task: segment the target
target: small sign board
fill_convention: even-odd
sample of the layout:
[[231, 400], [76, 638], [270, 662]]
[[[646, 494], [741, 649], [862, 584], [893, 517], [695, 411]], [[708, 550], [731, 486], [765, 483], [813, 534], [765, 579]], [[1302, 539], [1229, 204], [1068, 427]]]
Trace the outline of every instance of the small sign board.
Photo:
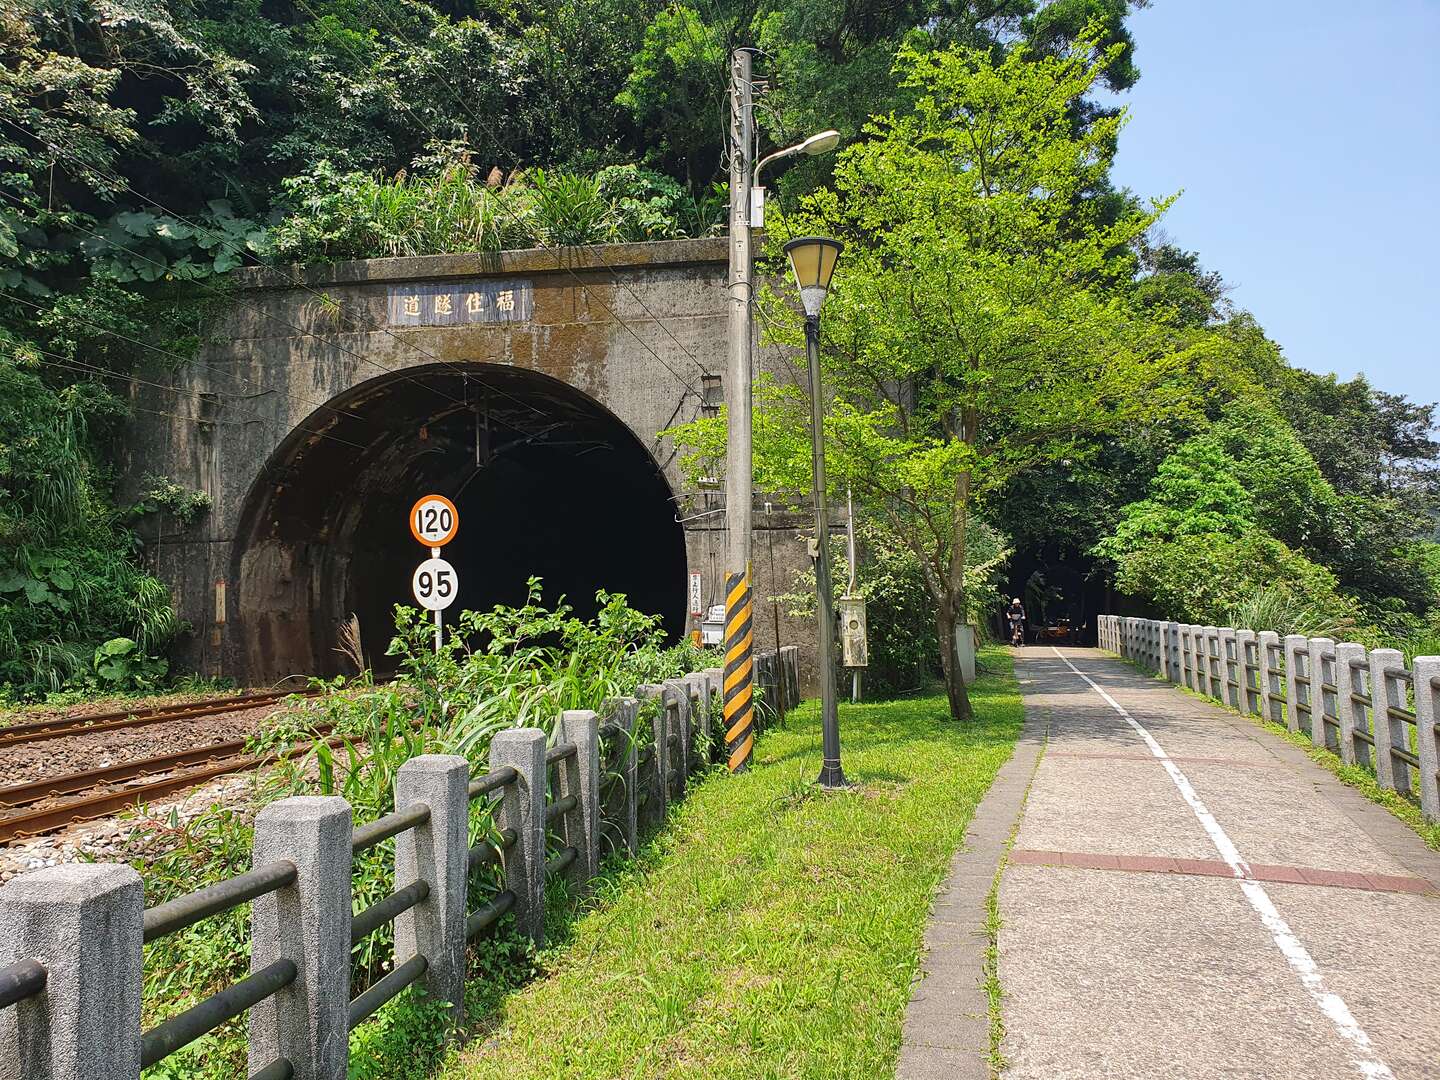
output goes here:
[[689, 612], [692, 617], [701, 617], [705, 612], [703, 597], [703, 575], [700, 571], [690, 572], [689, 579]]
[[446, 560], [438, 558], [430, 558], [419, 564], [412, 576], [412, 592], [417, 602], [426, 609], [439, 612], [445, 610], [454, 602], [458, 588], [458, 578], [453, 566]]
[[387, 322], [393, 326], [451, 326], [477, 324], [527, 322], [533, 315], [533, 285], [529, 279], [489, 279], [452, 282], [409, 283], [389, 286], [387, 298]]
[[859, 596], [842, 596], [839, 601], [840, 630], [843, 666], [850, 668], [860, 668], [868, 666], [865, 600]]
[[410, 530], [416, 541], [427, 547], [434, 548], [442, 547], [453, 539], [458, 530], [458, 513], [452, 501], [442, 495], [430, 494], [422, 497], [412, 506], [409, 517]]

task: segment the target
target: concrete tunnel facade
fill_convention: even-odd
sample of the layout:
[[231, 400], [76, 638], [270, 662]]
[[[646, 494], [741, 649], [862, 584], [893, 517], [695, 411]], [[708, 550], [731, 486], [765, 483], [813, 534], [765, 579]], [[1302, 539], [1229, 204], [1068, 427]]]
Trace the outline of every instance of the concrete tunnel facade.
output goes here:
[[[550, 250], [358, 261], [306, 268], [267, 268], [238, 272], [232, 300], [215, 316], [196, 362], [163, 377], [143, 372], [130, 391], [137, 411], [125, 438], [126, 486], [137, 492], [148, 475], [164, 476], [210, 496], [212, 508], [187, 528], [162, 511], [141, 522], [149, 567], [170, 585], [179, 613], [191, 626], [176, 659], [189, 669], [257, 685], [296, 675], [332, 675], [350, 669], [338, 628], [355, 615], [368, 660], [384, 671], [394, 603], [410, 603], [410, 571], [427, 553], [409, 534], [405, 513], [417, 496], [434, 491], [457, 502], [462, 526], [445, 553], [462, 579], [455, 611], [523, 602], [528, 577], [543, 577], [547, 603], [563, 594], [582, 616], [593, 612], [596, 589], [624, 593], [676, 638], [698, 624], [690, 615], [690, 574], [699, 574], [702, 603], [722, 602], [724, 531], [720, 496], [685, 491], [674, 446], [656, 434], [720, 400], [726, 360], [726, 242], [716, 239]], [[814, 643], [814, 630], [768, 599], [790, 589], [793, 571], [806, 564], [802, 519], [762, 509], [756, 515], [757, 648]], [[785, 356], [756, 348], [757, 366], [793, 378]]]

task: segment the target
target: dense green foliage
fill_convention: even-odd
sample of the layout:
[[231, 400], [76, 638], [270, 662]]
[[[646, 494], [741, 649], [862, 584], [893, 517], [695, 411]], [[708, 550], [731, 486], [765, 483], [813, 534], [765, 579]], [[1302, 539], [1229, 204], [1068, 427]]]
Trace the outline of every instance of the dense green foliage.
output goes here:
[[[413, 609], [399, 609], [391, 653], [401, 658], [400, 675], [388, 684], [339, 680], [317, 699], [298, 699], [251, 740], [251, 751], [278, 750], [309, 740], [312, 749], [283, 759], [257, 782], [255, 803], [296, 794], [342, 795], [352, 805], [358, 825], [392, 811], [396, 772], [407, 759], [425, 753], [462, 754], [478, 776], [486, 770], [491, 735], [517, 723], [552, 732], [563, 708], [598, 708], [644, 683], [673, 678], [706, 665], [707, 657], [687, 644], [665, 648], [657, 619], [632, 610], [620, 596], [600, 596], [599, 613], [591, 622], [577, 619], [563, 602], [550, 609], [540, 605], [537, 580], [528, 603], [519, 607], [462, 613], [437, 658], [431, 626]], [[187, 821], [153, 821], [130, 840], [143, 873], [150, 905], [248, 870], [252, 836], [251, 811], [217, 806]], [[249, 966], [248, 905], [154, 942], [146, 948], [146, 1027], [244, 976]], [[440, 1051], [443, 1014], [411, 993], [351, 1035], [354, 1077], [425, 1076]], [[245, 1073], [243, 1025], [233, 1022], [145, 1073], [148, 1079], [226, 1080]], [[471, 964], [487, 970], [486, 995], [498, 994], [534, 970], [528, 947], [504, 933], [471, 948]], [[354, 902], [357, 912], [394, 892], [393, 840], [358, 855], [354, 870]], [[383, 975], [392, 954], [393, 927], [387, 924], [352, 949], [352, 997]], [[481, 802], [471, 807], [471, 844], [493, 836], [495, 827]], [[496, 886], [496, 870], [482, 867], [471, 877], [476, 896]], [[321, 728], [344, 741], [337, 750], [318, 738]]]
[[[1225, 345], [1210, 334], [1179, 332], [1138, 305], [1116, 284], [1134, 273], [1129, 252], [1164, 206], [1114, 205], [1094, 193], [1105, 189], [1120, 117], [1097, 116], [1076, 124], [1087, 97], [1122, 54], [1085, 37], [1038, 60], [1019, 47], [999, 57], [977, 49], [900, 50], [896, 73], [914, 99], [912, 107], [878, 117], [866, 128], [869, 137], [840, 153], [833, 187], [808, 196], [781, 232], [832, 231], [847, 243], [824, 313], [824, 378], [831, 394], [825, 435], [836, 492], [847, 487], [891, 543], [909, 549], [925, 581], [937, 647], [957, 719], [969, 713], [953, 645], [957, 626], [973, 614], [967, 597], [975, 520], [1015, 476], [1040, 463], [1077, 457], [1079, 439], [1115, 433], [1191, 407], [1185, 371]], [[771, 417], [756, 425], [756, 451], [761, 488], [804, 491], [809, 485], [808, 397], [797, 382], [767, 386], [762, 400]], [[716, 456], [717, 421], [702, 421], [678, 433], [697, 450], [692, 463]], [[777, 337], [793, 342], [795, 321], [787, 305], [774, 303]]]
[[[854, 134], [877, 106], [910, 93], [890, 74], [891, 57], [901, 41], [961, 41], [988, 48], [1019, 39], [1038, 55], [1061, 46], [1093, 16], [1102, 19], [1107, 39], [1126, 47], [1124, 0], [1005, 0], [1000, 4], [745, 2], [710, 0], [700, 5], [571, 0], [524, 6], [493, 0], [303, 0], [294, 6], [208, 0], [0, 0], [0, 387], [0, 600], [0, 686], [29, 697], [93, 680], [95, 649], [119, 636], [158, 656], [179, 630], [165, 590], [147, 574], [129, 519], [164, 508], [182, 530], [204, 510], [193, 502], [156, 505], [168, 478], [121, 498], [112, 466], [116, 436], [127, 414], [125, 383], [188, 361], [225, 273], [245, 262], [410, 254], [707, 234], [720, 218], [726, 70], [732, 46], [755, 41], [769, 50], [772, 70], [757, 121], [771, 139], [789, 140], [823, 122]], [[783, 177], [799, 191], [825, 180], [824, 163], [810, 162]], [[185, 302], [162, 307], [150, 285], [191, 282]], [[1115, 86], [1134, 81], [1134, 68], [1118, 65]]]
[[[1265, 585], [1253, 572], [1218, 591], [1189, 570], [1199, 535], [1214, 535], [1319, 588], [1319, 608], [1375, 638], [1406, 639], [1437, 629], [1433, 520], [1440, 489], [1428, 407], [1289, 367], [1252, 317], [1228, 304], [1223, 277], [1147, 230], [1164, 206], [1115, 189], [1109, 174], [1123, 114], [1097, 102], [1096, 87], [1123, 89], [1137, 80], [1123, 0], [902, 1], [726, 0], [671, 4], [568, 0], [525, 6], [490, 0], [301, 0], [299, 4], [0, 0], [0, 626], [0, 683], [25, 697], [122, 677], [145, 683], [180, 627], [129, 526], [147, 512], [183, 532], [207, 507], [163, 476], [119, 493], [113, 451], [131, 409], [125, 384], [188, 362], [230, 270], [242, 264], [702, 235], [721, 218], [728, 53], [738, 44], [756, 44], [757, 124], [765, 145], [783, 145], [822, 127], [838, 127], [849, 148], [842, 155], [782, 163], [777, 235], [805, 227], [838, 233], [850, 244], [826, 319], [827, 377], [842, 405], [831, 417], [836, 483], [853, 482], [865, 515], [907, 551], [930, 609], [879, 624], [943, 626], [975, 612], [965, 587], [966, 529], [983, 520], [1017, 549], [1092, 566], [1153, 609], [1185, 617], [1223, 612]], [[802, 395], [778, 386], [762, 390], [772, 478], [798, 492], [807, 488]], [[777, 341], [799, 340], [787, 305], [761, 297]], [[119, 638], [136, 642], [132, 663], [96, 662], [96, 650]], [[1139, 555], [1136, 544], [1177, 515], [1196, 519]], [[715, 431], [686, 434], [713, 459]], [[1199, 479], [1215, 487], [1190, 497], [1178, 488]], [[179, 303], [159, 290], [188, 282]]]

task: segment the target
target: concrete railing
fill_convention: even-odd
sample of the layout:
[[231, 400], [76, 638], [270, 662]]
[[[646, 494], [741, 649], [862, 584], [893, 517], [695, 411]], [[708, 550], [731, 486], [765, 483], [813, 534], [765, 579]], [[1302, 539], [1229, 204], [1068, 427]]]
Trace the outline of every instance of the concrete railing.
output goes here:
[[[562, 714], [551, 746], [541, 729], [515, 728], [495, 734], [487, 773], [472, 780], [466, 758], [439, 754], [411, 758], [396, 773], [393, 813], [355, 828], [350, 803], [339, 797], [295, 796], [266, 805], [255, 818], [252, 871], [146, 910], [141, 876], [127, 865], [66, 864], [22, 874], [0, 890], [0, 1080], [125, 1080], [248, 1010], [250, 1080], [343, 1080], [348, 1068], [348, 1033], [413, 982], [463, 1016], [466, 944], [512, 913], [519, 933], [543, 942], [546, 877], [563, 876], [579, 887], [597, 873], [603, 849], [635, 851], [645, 828], [663, 823], [669, 803], [683, 795], [692, 772], [723, 755], [708, 733], [722, 672], [711, 669], [640, 690], [612, 705], [603, 719], [587, 709]], [[251, 975], [147, 1031], [141, 1031], [142, 945], [251, 901]], [[394, 892], [355, 913], [351, 872], [355, 856], [394, 837]], [[393, 922], [394, 951], [389, 973], [351, 999], [352, 947]], [[471, 872], [488, 864], [501, 867], [504, 886], [471, 908]], [[485, 800], [494, 826], [492, 839], [473, 847], [467, 842], [472, 803]], [[797, 653], [766, 660], [784, 686], [798, 688]], [[636, 738], [635, 724], [649, 717], [649, 740]]]
[[1440, 657], [1417, 657], [1408, 670], [1399, 651], [1294, 635], [1113, 616], [1099, 617], [1099, 647], [1129, 659], [1175, 683], [1221, 701], [1240, 712], [1257, 715], [1308, 735], [1315, 746], [1331, 749], [1346, 763], [1370, 768], [1384, 789], [1417, 795], [1425, 818], [1440, 822], [1440, 727], [1436, 704], [1440, 694]]

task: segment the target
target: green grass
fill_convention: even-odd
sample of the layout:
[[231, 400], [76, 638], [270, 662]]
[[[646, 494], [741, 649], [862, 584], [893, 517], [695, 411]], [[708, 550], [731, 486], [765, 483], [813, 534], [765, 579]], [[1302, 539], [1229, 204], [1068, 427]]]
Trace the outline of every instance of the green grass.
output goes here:
[[698, 782], [638, 861], [611, 869], [560, 941], [540, 954], [541, 977], [505, 999], [493, 1015], [480, 1020], [482, 1039], [453, 1057], [443, 1075], [458, 1080], [529, 1077], [886, 1078], [893, 1076], [903, 1018], [931, 898], [978, 802], [1014, 746], [1023, 712], [1007, 654], [991, 649], [984, 659], [991, 673], [971, 688], [978, 720], [964, 727], [948, 720], [942, 696], [841, 708], [844, 766], [855, 791], [824, 795], [813, 784], [820, 765], [818, 709], [809, 702], [758, 743], [754, 768], [743, 776], [712, 775]]

